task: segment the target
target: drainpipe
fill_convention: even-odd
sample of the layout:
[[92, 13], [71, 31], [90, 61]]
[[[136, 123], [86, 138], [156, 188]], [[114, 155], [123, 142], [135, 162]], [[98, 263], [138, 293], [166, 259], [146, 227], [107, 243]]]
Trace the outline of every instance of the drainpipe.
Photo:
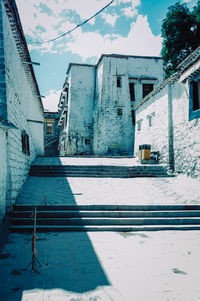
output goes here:
[[173, 105], [172, 100], [173, 102], [172, 93], [172, 85], [170, 82], [168, 85], [168, 153], [169, 167], [172, 172], [174, 172], [175, 168], [174, 153], [174, 141], [173, 124]]

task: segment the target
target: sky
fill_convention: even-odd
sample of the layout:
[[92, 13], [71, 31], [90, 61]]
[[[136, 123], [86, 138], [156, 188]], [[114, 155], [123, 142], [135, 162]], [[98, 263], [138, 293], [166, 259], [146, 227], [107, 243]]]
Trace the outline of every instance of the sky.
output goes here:
[[[49, 111], [56, 111], [59, 98], [66, 77], [66, 73], [69, 63], [80, 63], [95, 64], [101, 54], [109, 54], [113, 53], [117, 54], [149, 56], [160, 56], [162, 45], [161, 29], [162, 21], [166, 15], [168, 7], [176, 3], [176, 0], [115, 0], [102, 12], [85, 24], [62, 38], [58, 39], [53, 42], [46, 42], [59, 36], [73, 28], [91, 17], [105, 6], [111, 2], [111, 0], [16, 0], [17, 5], [23, 29], [29, 49], [32, 61], [39, 62], [41, 66], [33, 66], [40, 91], [40, 94], [45, 96], [43, 103], [45, 109]], [[191, 9], [197, 2], [197, 0], [180, 0], [181, 3], [185, 2]]]

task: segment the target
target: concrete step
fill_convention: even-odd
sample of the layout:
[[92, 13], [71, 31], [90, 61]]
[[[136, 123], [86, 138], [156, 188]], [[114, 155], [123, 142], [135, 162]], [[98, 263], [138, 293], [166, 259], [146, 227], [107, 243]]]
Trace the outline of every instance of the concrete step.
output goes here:
[[[44, 225], [41, 225], [37, 226], [37, 232], [76, 232], [103, 231], [108, 231], [123, 232], [127, 232], [134, 231], [132, 232], [143, 231], [170, 231], [168, 230], [180, 231], [178, 230], [185, 231], [200, 230], [200, 225], [157, 225], [129, 226], [109, 226], [96, 226], [92, 225], [88, 226], [77, 226], [50, 225], [52, 226]], [[25, 225], [19, 225], [17, 226], [12, 226], [11, 225], [10, 230], [14, 232], [27, 233], [32, 233], [33, 231], [33, 226], [29, 225], [23, 226]]]
[[[195, 230], [199, 226], [200, 228], [200, 205], [47, 205], [37, 205], [37, 227], [38, 231], [105, 231], [135, 231], [129, 229], [137, 229], [138, 227], [150, 229], [159, 229], [169, 227], [178, 227], [181, 229], [187, 229], [193, 226]], [[31, 216], [35, 206], [30, 204], [28, 205], [15, 205], [12, 217], [11, 231], [25, 232], [33, 230], [33, 220]]]
[[183, 205], [185, 204], [177, 205], [163, 205], [159, 204], [153, 205], [120, 205], [114, 204], [110, 205], [110, 204], [88, 205], [67, 205], [63, 204], [55, 205], [51, 205], [31, 204], [18, 204], [13, 207], [14, 211], [14, 212], [19, 211], [28, 211], [32, 212], [36, 206], [37, 208], [37, 212], [42, 211], [79, 211], [77, 212], [86, 211], [186, 211], [191, 211], [195, 210], [196, 211], [200, 211], [200, 205]]
[[[105, 211], [97, 211], [99, 210], [94, 211], [90, 210], [84, 211], [73, 210], [75, 211], [66, 210], [62, 210], [64, 211], [38, 211], [37, 214], [37, 218], [61, 218], [82, 217], [88, 217], [92, 218], [99, 217], [109, 217], [107, 218], [116, 217], [114, 218], [122, 217], [126, 218], [135, 217], [155, 217], [153, 218], [162, 217], [200, 217], [200, 211], [193, 210], [177, 211], [124, 211]], [[32, 212], [28, 211], [14, 211], [12, 216], [14, 217], [12, 218], [30, 218], [32, 214]]]
[[[196, 217], [185, 217], [173, 218], [169, 217], [161, 218], [148, 218], [150, 217], [142, 218], [120, 218], [122, 217], [114, 218], [101, 218], [103, 217], [95, 218], [89, 218], [83, 217], [85, 218], [37, 218], [37, 225], [173, 225], [173, 224], [177, 225], [179, 224], [183, 225], [192, 224], [199, 224], [200, 226], [200, 218]], [[28, 225], [33, 225], [33, 219], [31, 218], [14, 218], [12, 221], [12, 225], [21, 225], [19, 224]]]
[[132, 167], [124, 166], [116, 166], [86, 165], [88, 166], [80, 165], [72, 165], [74, 166], [68, 165], [32, 165], [30, 171], [29, 175], [39, 177], [60, 177], [64, 176], [79, 177], [116, 177], [126, 177], [149, 176], [153, 176], [160, 175], [169, 176], [167, 172], [166, 167], [161, 165], [137, 166]]

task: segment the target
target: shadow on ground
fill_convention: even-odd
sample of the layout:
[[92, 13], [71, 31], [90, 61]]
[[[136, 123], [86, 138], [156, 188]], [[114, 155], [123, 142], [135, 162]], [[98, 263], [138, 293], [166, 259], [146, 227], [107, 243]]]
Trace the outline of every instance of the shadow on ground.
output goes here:
[[[61, 300], [63, 296], [67, 297], [67, 293], [86, 293], [95, 289], [100, 286], [108, 286], [109, 282], [106, 276], [88, 236], [86, 232], [71, 232], [69, 233], [38, 233], [38, 239], [36, 245], [38, 256], [37, 257], [42, 267], [38, 267], [39, 274], [32, 271], [30, 266], [25, 269], [31, 260], [31, 234], [24, 234], [10, 233], [8, 237], [8, 241], [3, 247], [0, 252], [0, 300], [4, 301], [16, 300], [14, 301], [29, 300], [34, 300], [38, 301], [43, 299], [45, 292], [51, 291], [51, 297], [46, 300], [55, 300], [52, 295], [56, 294], [57, 300]], [[64, 186], [62, 188], [62, 193], [66, 192], [70, 200], [70, 204], [75, 204], [75, 200], [66, 177], [61, 179]], [[57, 297], [60, 293], [60, 299]], [[28, 202], [30, 205], [30, 198]]]

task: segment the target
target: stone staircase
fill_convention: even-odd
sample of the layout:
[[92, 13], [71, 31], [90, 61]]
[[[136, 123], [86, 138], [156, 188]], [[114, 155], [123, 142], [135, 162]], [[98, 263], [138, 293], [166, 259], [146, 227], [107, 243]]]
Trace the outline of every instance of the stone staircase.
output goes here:
[[[200, 205], [46, 205], [37, 205], [37, 232], [63, 231], [118, 231], [122, 232], [133, 231], [144, 231], [167, 230], [200, 230]], [[32, 213], [35, 207], [32, 205], [15, 205], [12, 217], [12, 222], [10, 230], [16, 232], [33, 232], [33, 222]]]
[[37, 177], [99, 177], [122, 178], [145, 177], [164, 177], [171, 176], [167, 172], [167, 170], [165, 166], [157, 164], [153, 165], [149, 165], [127, 166], [121, 166], [99, 165], [32, 165], [30, 171], [29, 175]]

